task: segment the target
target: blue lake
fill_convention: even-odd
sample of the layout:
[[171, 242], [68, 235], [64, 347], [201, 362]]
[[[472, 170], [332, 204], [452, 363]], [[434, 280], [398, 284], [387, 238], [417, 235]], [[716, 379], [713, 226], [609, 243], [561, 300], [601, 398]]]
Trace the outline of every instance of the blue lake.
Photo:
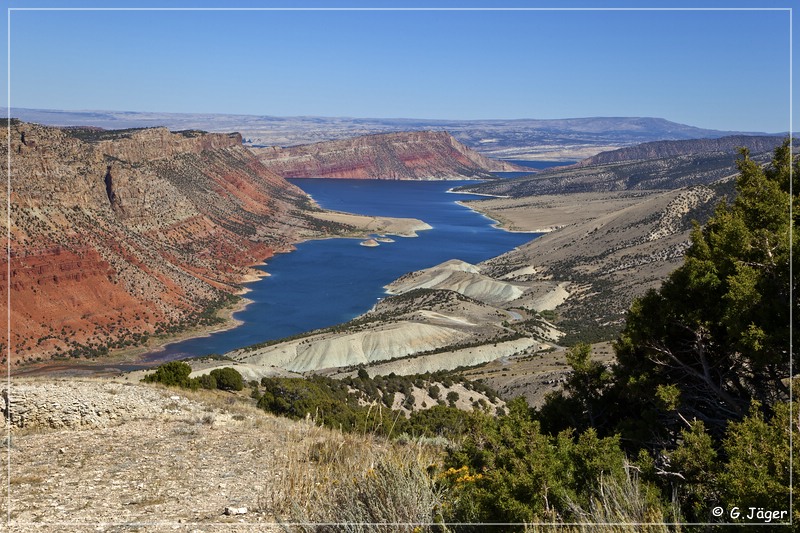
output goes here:
[[555, 167], [572, 165], [578, 161], [543, 161], [533, 160], [535, 161], [527, 160], [506, 160], [507, 162], [516, 164], [522, 166], [528, 167], [537, 170], [542, 170]]
[[524, 167], [530, 168], [530, 171], [499, 172], [495, 173], [498, 177], [505, 179], [511, 179], [523, 176], [531, 175], [532, 173], [548, 169], [553, 169], [574, 164], [577, 161], [568, 161], [564, 162], [560, 161], [539, 161], [517, 160], [504, 160]]
[[168, 345], [164, 350], [147, 354], [144, 360], [159, 361], [224, 352], [241, 347], [347, 321], [369, 310], [385, 293], [384, 286], [407, 272], [429, 267], [450, 259], [458, 259], [474, 263], [493, 257], [535, 238], [538, 234], [505, 232], [492, 227], [493, 221], [454, 202], [458, 200], [477, 199], [474, 195], [449, 193], [447, 189], [472, 182], [303, 179], [291, 181], [308, 193], [324, 208], [368, 215], [417, 218], [428, 223], [434, 229], [419, 232], [416, 238], [391, 237], [396, 242], [382, 243], [376, 248], [360, 246], [361, 239], [333, 239], [310, 241], [299, 244], [295, 252], [274, 256], [261, 268], [271, 275], [248, 285], [247, 298], [254, 302], [233, 316], [244, 324], [230, 330]]

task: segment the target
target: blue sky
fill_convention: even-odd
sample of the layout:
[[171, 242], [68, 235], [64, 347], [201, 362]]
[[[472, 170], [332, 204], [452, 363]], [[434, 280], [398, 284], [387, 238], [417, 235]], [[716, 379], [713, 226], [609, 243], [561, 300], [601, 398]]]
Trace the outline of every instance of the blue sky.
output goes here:
[[[776, 132], [790, 129], [789, 11], [737, 11], [334, 11], [29, 11], [14, 9], [10, 15], [11, 107], [251, 114], [285, 116], [303, 115], [451, 119], [562, 118], [596, 116], [653, 116], [706, 128]], [[416, 4], [450, 7], [583, 7], [698, 7], [698, 2], [537, 2], [520, 0], [500, 3], [487, 1]], [[39, 6], [79, 7], [164, 6], [183, 7], [278, 6], [273, 2], [115, 2], [108, 1], [60, 2], [4, 0], [12, 8]], [[409, 2], [384, 3], [362, 2], [284, 2], [283, 6], [414, 6]], [[795, 7], [788, 1], [706, 2], [704, 7]]]

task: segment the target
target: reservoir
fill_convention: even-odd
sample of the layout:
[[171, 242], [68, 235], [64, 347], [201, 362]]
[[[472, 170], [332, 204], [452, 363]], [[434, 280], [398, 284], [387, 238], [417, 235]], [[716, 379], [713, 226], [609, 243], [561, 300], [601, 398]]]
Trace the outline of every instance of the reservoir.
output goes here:
[[276, 339], [347, 321], [367, 311], [381, 298], [386, 296], [384, 286], [407, 272], [429, 267], [451, 259], [475, 263], [494, 257], [538, 236], [530, 233], [511, 233], [492, 227], [493, 221], [454, 202], [461, 200], [475, 200], [476, 196], [447, 192], [451, 188], [471, 182], [467, 181], [410, 181], [331, 179], [291, 179], [290, 181], [312, 196], [322, 208], [368, 215], [416, 218], [428, 223], [434, 229], [419, 232], [415, 238], [391, 237], [394, 242], [381, 242], [377, 248], [360, 246], [361, 239], [326, 239], [300, 243], [294, 252], [276, 255], [260, 268], [271, 275], [247, 285], [250, 292], [246, 296], [252, 303], [233, 317], [244, 323], [233, 329], [168, 345], [164, 350], [146, 354], [145, 360], [163, 361], [215, 353], [219, 354], [255, 343]]

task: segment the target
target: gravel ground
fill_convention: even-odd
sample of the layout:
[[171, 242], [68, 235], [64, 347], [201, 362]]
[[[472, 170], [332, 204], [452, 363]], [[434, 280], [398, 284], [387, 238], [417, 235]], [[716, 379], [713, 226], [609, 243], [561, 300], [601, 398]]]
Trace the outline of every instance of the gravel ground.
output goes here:
[[[298, 424], [266, 414], [233, 397], [220, 393], [186, 393], [135, 384], [110, 384], [99, 381], [66, 381], [45, 383], [50, 406], [58, 413], [80, 393], [82, 400], [81, 409], [91, 411], [90, 424], [77, 422], [65, 429], [30, 424], [24, 428], [12, 427], [0, 448], [8, 464], [3, 474], [3, 520], [13, 532], [43, 531], [281, 531], [269, 507], [270, 494], [278, 489], [279, 468], [287, 466], [286, 451], [303, 436]], [[123, 412], [105, 408], [111, 395], [119, 403], [120, 394], [147, 399], [148, 408]], [[248, 508], [245, 514], [225, 515], [225, 507]], [[43, 382], [19, 385], [20, 391], [42, 389]], [[12, 389], [11, 411], [22, 394]]]

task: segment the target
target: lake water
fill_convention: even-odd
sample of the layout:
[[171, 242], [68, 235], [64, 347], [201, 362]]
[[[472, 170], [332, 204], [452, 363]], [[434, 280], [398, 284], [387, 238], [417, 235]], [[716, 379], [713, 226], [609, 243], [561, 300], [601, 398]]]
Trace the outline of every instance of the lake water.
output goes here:
[[499, 172], [495, 173], [498, 177], [505, 179], [511, 179], [523, 176], [531, 175], [532, 173], [548, 169], [566, 166], [576, 163], [576, 161], [539, 161], [517, 160], [503, 160], [505, 161], [532, 169], [529, 171]]
[[261, 268], [271, 275], [247, 286], [251, 291], [245, 296], [254, 302], [234, 316], [245, 323], [234, 329], [169, 345], [163, 351], [150, 353], [144, 358], [149, 361], [165, 361], [184, 357], [221, 353], [241, 347], [347, 321], [369, 310], [385, 293], [384, 286], [407, 272], [429, 267], [453, 258], [476, 263], [505, 252], [538, 236], [530, 233], [509, 233], [492, 227], [493, 221], [454, 202], [458, 200], [476, 199], [474, 195], [448, 193], [449, 188], [473, 182], [305, 179], [292, 179], [291, 181], [308, 193], [324, 208], [368, 215], [417, 218], [433, 226], [432, 230], [421, 231], [416, 238], [391, 237], [396, 242], [382, 243], [376, 248], [360, 246], [361, 239], [328, 239], [300, 243], [294, 252], [274, 256]]
[[542, 170], [555, 167], [572, 165], [578, 161], [547, 161], [525, 160], [505, 160], [505, 161], [537, 170]]

